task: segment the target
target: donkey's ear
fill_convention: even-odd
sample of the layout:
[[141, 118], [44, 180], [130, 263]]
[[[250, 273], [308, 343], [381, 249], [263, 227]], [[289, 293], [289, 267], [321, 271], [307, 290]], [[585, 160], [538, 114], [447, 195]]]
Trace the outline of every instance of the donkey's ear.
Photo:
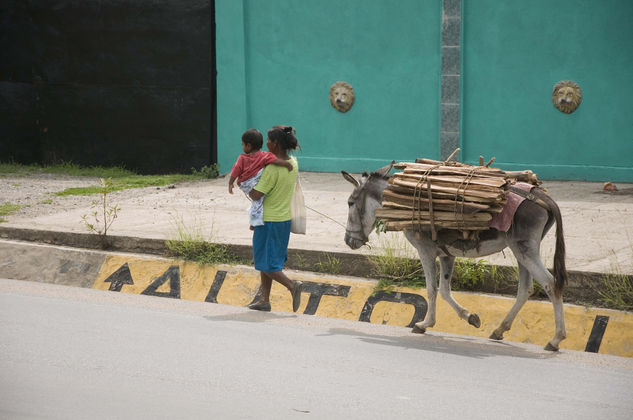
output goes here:
[[341, 171], [341, 172], [343, 176], [347, 181], [351, 183], [356, 187], [360, 186], [359, 185], [359, 183], [357, 179], [352, 176], [352, 175], [345, 171]]
[[375, 173], [383, 177], [388, 177], [388, 175], [391, 170], [396, 162], [395, 163], [395, 160], [388, 165], [376, 171]]

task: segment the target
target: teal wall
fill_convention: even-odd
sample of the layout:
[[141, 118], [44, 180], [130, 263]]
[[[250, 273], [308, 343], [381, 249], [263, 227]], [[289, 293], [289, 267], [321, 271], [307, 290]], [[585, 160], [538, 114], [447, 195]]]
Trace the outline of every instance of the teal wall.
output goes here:
[[[302, 170], [330, 172], [374, 170], [393, 160], [407, 160], [420, 156], [439, 158], [441, 1], [400, 0], [396, 2], [379, 0], [216, 0], [217, 77], [218, 93], [218, 159], [222, 172], [227, 172], [241, 151], [240, 136], [245, 129], [255, 127], [264, 132], [275, 124], [295, 125], [302, 150], [296, 153]], [[329, 103], [329, 86], [340, 79], [354, 86], [356, 101], [350, 112], [340, 114]]]
[[[566, 179], [633, 182], [633, 115], [629, 104], [633, 89], [633, 0], [480, 0], [474, 1], [432, 0], [215, 0], [216, 20], [218, 156], [221, 172], [228, 172], [241, 150], [240, 138], [242, 131], [253, 126], [264, 132], [275, 123], [295, 125], [302, 150], [296, 153], [302, 170], [330, 172], [374, 170], [392, 160], [440, 157], [442, 5], [461, 16], [461, 88], [459, 93], [461, 161], [477, 163], [479, 155], [496, 158], [494, 166], [509, 170], [532, 169], [543, 179]], [[573, 114], [563, 114], [551, 102], [552, 87], [560, 80], [572, 80], [580, 84], [584, 101]], [[329, 86], [340, 79], [353, 84], [357, 103], [345, 115], [329, 106]]]
[[[462, 124], [461, 128], [462, 160], [475, 163], [480, 155], [496, 157], [495, 166], [510, 169], [533, 169], [542, 179], [566, 179], [633, 182], [633, 114], [630, 103], [633, 93], [633, 0], [540, 0], [518, 1], [478, 0], [462, 2]], [[583, 95], [582, 104], [573, 114], [563, 114], [554, 107], [551, 100], [552, 87], [561, 80], [573, 80], [580, 85]]]

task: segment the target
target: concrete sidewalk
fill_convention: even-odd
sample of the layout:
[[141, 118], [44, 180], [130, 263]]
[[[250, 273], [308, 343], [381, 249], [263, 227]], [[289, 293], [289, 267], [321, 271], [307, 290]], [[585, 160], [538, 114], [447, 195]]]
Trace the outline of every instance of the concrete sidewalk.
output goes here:
[[[217, 179], [179, 184], [172, 188], [145, 188], [113, 193], [111, 198], [121, 209], [108, 234], [141, 238], [164, 239], [177, 239], [180, 231], [201, 235], [214, 242], [250, 246], [251, 238], [246, 211], [249, 202], [240, 191], [233, 195], [228, 194], [226, 177]], [[567, 266], [569, 270], [588, 272], [633, 274], [633, 184], [618, 184], [618, 192], [604, 192], [599, 182], [545, 181], [543, 185], [558, 203], [562, 211], [567, 253]], [[291, 235], [290, 249], [358, 254], [379, 253], [385, 248], [402, 249], [402, 256], [416, 257], [415, 252], [399, 233], [371, 234], [371, 246], [354, 251], [348, 248], [343, 240], [347, 215], [347, 199], [353, 188], [339, 173], [321, 173], [301, 172], [300, 176], [308, 209], [308, 235]], [[49, 215], [30, 217], [10, 216], [3, 227], [65, 232], [87, 233], [80, 216], [90, 213], [90, 206], [86, 205]], [[549, 267], [554, 253], [554, 235], [552, 230], [543, 241], [542, 255]], [[508, 251], [485, 258], [490, 264], [514, 265], [512, 252]]]

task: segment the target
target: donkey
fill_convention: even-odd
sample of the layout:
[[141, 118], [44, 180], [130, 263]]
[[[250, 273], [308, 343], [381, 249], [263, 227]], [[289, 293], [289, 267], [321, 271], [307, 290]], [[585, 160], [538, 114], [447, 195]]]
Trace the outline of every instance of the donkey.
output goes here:
[[[490, 334], [491, 339], [502, 340], [505, 332], [509, 330], [515, 318], [533, 291], [532, 277], [540, 284], [553, 304], [556, 330], [553, 338], [544, 349], [558, 352], [560, 342], [566, 338], [562, 293], [567, 280], [565, 264], [565, 248], [561, 215], [558, 205], [542, 190], [534, 188], [532, 192], [534, 198], [524, 200], [517, 209], [509, 232], [501, 232], [491, 228], [480, 232], [478, 240], [464, 240], [452, 230], [438, 230], [436, 241], [432, 240], [430, 230], [404, 230], [405, 237], [416, 249], [422, 264], [427, 286], [429, 308], [424, 320], [416, 323], [412, 329], [412, 333], [424, 333], [436, 324], [436, 303], [438, 287], [436, 277], [436, 257], [440, 259], [440, 294], [456, 312], [458, 316], [477, 328], [481, 325], [479, 317], [461, 306], [451, 295], [450, 285], [455, 257], [479, 257], [489, 255], [510, 247], [518, 262], [519, 284], [515, 303], [497, 329]], [[389, 175], [393, 163], [370, 174], [365, 173], [358, 179], [341, 170], [343, 177], [355, 187], [348, 201], [349, 211], [345, 237], [346, 244], [353, 249], [357, 249], [368, 242], [368, 237], [374, 228], [376, 219], [375, 212], [382, 204], [382, 195], [388, 184]], [[553, 275], [546, 268], [540, 258], [540, 243], [554, 222], [556, 223], [556, 240]]]

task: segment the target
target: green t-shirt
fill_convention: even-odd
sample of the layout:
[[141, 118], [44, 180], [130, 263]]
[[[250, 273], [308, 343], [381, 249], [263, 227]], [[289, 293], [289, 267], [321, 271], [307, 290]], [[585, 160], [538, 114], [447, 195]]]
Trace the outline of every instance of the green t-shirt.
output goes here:
[[263, 204], [263, 221], [276, 222], [287, 221], [291, 219], [291, 213], [290, 204], [294, 188], [298, 173], [298, 164], [295, 158], [291, 156], [290, 161], [293, 166], [293, 170], [291, 171], [284, 167], [270, 164], [266, 166], [259, 181], [253, 189], [265, 194]]

